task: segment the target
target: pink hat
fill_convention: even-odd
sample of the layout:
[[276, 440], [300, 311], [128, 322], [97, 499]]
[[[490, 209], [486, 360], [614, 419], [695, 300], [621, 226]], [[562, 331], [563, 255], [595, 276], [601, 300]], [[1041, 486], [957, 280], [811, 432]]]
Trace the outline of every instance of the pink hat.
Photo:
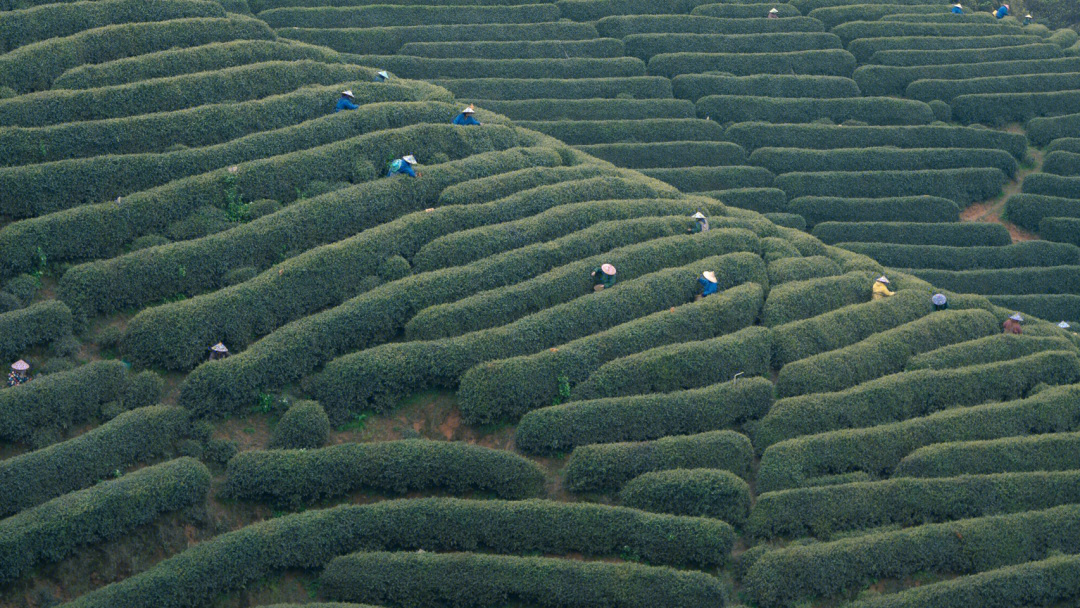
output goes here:
[[11, 365], [11, 368], [16, 371], [26, 371], [30, 368], [27, 362], [21, 359]]
[[218, 352], [228, 352], [227, 347], [223, 343], [219, 342], [211, 347], [211, 350]]
[[614, 266], [610, 264], [603, 264], [601, 267], [602, 272], [607, 275], [612, 276], [616, 274], [616, 270]]

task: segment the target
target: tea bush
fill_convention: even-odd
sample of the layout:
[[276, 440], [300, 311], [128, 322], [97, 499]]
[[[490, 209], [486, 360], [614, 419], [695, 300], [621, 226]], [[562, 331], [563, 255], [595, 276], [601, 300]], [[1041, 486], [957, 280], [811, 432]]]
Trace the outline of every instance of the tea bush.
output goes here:
[[[959, 218], [959, 207], [955, 201], [939, 197], [925, 196], [905, 197], [857, 198], [827, 197], [803, 197], [792, 199], [788, 204], [788, 209], [803, 216], [810, 227], [823, 222], [917, 222], [921, 223], [938, 222], [956, 222]], [[958, 150], [951, 150], [955, 155]]]
[[1053, 44], [1027, 44], [995, 48], [932, 50], [885, 50], [876, 52], [869, 60], [872, 64], [908, 67], [970, 63], [983, 63], [1020, 60], [1040, 60], [1062, 58], [1061, 48]]
[[[1034, 118], [1025, 125], [1028, 136], [1033, 144], [1037, 146], [1043, 146], [1055, 139], [1074, 135], [1080, 127], [1080, 113], [1059, 116]], [[1080, 71], [1080, 62], [1078, 65], [1075, 71]], [[1080, 60], [1080, 56], [1075, 59]]]
[[750, 152], [762, 147], [825, 149], [888, 146], [903, 148], [975, 148], [984, 149], [993, 148], [1005, 150], [1018, 159], [1022, 159], [1027, 149], [1027, 140], [1022, 134], [1008, 133], [983, 129], [947, 126], [842, 126], [806, 124], [800, 125], [779, 125], [757, 122], [734, 124], [725, 130], [726, 139], [740, 145]]
[[963, 293], [977, 293], [985, 295], [1052, 294], [1075, 294], [1080, 284], [1080, 266], [1051, 266], [1047, 267], [957, 271], [925, 269], [912, 270], [913, 274], [943, 288]]
[[727, 142], [705, 141], [672, 141], [674, 142], [601, 144], [578, 146], [579, 150], [622, 167], [638, 169], [649, 168], [670, 168], [694, 166], [710, 166], [747, 165], [747, 154], [740, 146]]
[[1024, 74], [1004, 76], [990, 76], [966, 79], [928, 79], [916, 80], [907, 86], [905, 96], [925, 101], [938, 100], [950, 101], [960, 95], [1002, 93], [1026, 93], [1070, 90], [1076, 87], [1076, 73], [1054, 73], [1050, 74]]
[[1018, 169], [1018, 161], [1006, 151], [997, 149], [972, 149], [916, 148], [900, 149], [888, 147], [872, 148], [841, 148], [822, 150], [794, 148], [765, 148], [756, 149], [750, 156], [750, 164], [762, 166], [778, 174], [793, 172], [868, 171], [899, 170], [913, 171], [953, 169], [975, 167], [990, 167], [999, 169], [1010, 178], [1014, 177]]
[[590, 40], [500, 41], [428, 42], [414, 42], [405, 44], [398, 50], [397, 54], [440, 59], [449, 59], [467, 57], [479, 59], [514, 59], [588, 57], [594, 58], [607, 57], [620, 57], [625, 55], [625, 46], [622, 40], [610, 38], [599, 38]]
[[966, 246], [962, 247], [861, 242], [843, 243], [844, 248], [869, 256], [886, 266], [898, 268], [918, 268], [948, 270], [1002, 269], [1022, 267], [1042, 267], [1080, 264], [1080, 249], [1073, 245], [1040, 241], [1029, 241], [1001, 246]]
[[544, 121], [549, 120], [588, 120], [598, 116], [619, 116], [621, 120], [675, 118], [695, 118], [695, 110], [693, 104], [685, 100], [668, 99], [575, 99], [491, 100], [475, 99], [478, 107], [504, 115], [514, 120]]
[[270, 443], [270, 448], [291, 449], [316, 449], [325, 445], [329, 438], [330, 428], [329, 420], [322, 406], [312, 401], [300, 401], [289, 407], [274, 428]]
[[690, 166], [692, 167], [641, 169], [641, 173], [669, 183], [685, 192], [700, 192], [717, 190], [772, 186], [775, 176], [769, 171], [761, 167], [745, 166]]
[[633, 34], [711, 34], [716, 35], [759, 34], [789, 32], [823, 32], [824, 28], [820, 21], [806, 17], [792, 17], [781, 19], [724, 19], [694, 15], [635, 15], [633, 16], [612, 16], [599, 19], [595, 25], [599, 35], [624, 39]]
[[951, 101], [953, 118], [962, 123], [972, 123], [976, 122], [992, 126], [1001, 126], [1014, 122], [1024, 122], [1037, 117], [1060, 115], [1072, 108], [1080, 108], [1080, 91], [1067, 91], [1036, 92], [1018, 93], [998, 93], [959, 95]]
[[742, 77], [708, 74], [682, 74], [671, 80], [675, 97], [696, 101], [708, 95], [742, 95], [781, 98], [854, 98], [859, 96], [859, 90], [854, 81], [848, 78], [824, 76], [810, 76], [763, 74]]
[[750, 511], [750, 489], [748, 484], [737, 476], [727, 471], [712, 469], [675, 469], [646, 473], [631, 480], [620, 491], [620, 498], [624, 505], [647, 511], [716, 518], [741, 527]]
[[938, 223], [927, 225], [921, 223], [885, 222], [823, 222], [816, 225], [811, 234], [829, 244], [854, 241], [911, 245], [931, 245], [957, 247], [984, 246], [1009, 246], [1012, 239], [1005, 228], [999, 224], [981, 223]]
[[909, 170], [806, 172], [797, 172], [784, 174], [777, 177], [775, 184], [793, 198], [805, 196], [818, 196], [863, 197], [867, 198], [928, 195], [951, 199], [963, 205], [992, 198], [1001, 193], [1007, 179], [1000, 169], [985, 167], [930, 170]]
[[540, 4], [509, 6], [451, 6], [429, 5], [391, 5], [377, 6], [331, 6], [274, 8], [260, 12], [259, 18], [271, 27], [339, 28], [465, 24], [554, 22], [560, 19], [559, 8], [550, 4]]
[[894, 475], [898, 477], [950, 477], [960, 475], [976, 475], [1019, 472], [1071, 471], [1080, 452], [1080, 433], [1051, 433], [1049, 434], [976, 441], [943, 443], [922, 447], [909, 454], [897, 465]]
[[[902, 95], [909, 84], [918, 80], [929, 79], [947, 80], [1040, 73], [1044, 74], [1080, 72], [1080, 57], [1065, 57], [1054, 59], [1012, 60], [991, 62], [917, 66], [898, 66], [864, 65], [856, 69], [852, 77], [857, 83], [864, 95]], [[1038, 141], [1033, 139], [1034, 144], [1039, 145]]]
[[418, 79], [459, 78], [482, 78], [487, 77], [517, 79], [564, 78], [568, 75], [579, 78], [625, 77], [646, 76], [646, 66], [640, 59], [629, 57], [608, 58], [472, 59], [467, 58], [437, 59], [399, 55], [353, 55], [346, 58], [350, 61], [362, 65], [378, 65], [404, 78]]
[[71, 312], [65, 304], [56, 300], [46, 300], [26, 307], [0, 314], [0, 357], [5, 359], [16, 358], [28, 348], [36, 345], [45, 344], [71, 335], [73, 322]]
[[574, 23], [567, 21], [555, 21], [545, 23], [517, 23], [443, 24], [438, 25], [369, 27], [342, 28], [332, 25], [330, 29], [295, 27], [276, 28], [277, 33], [283, 37], [330, 48], [340, 52], [363, 54], [396, 54], [405, 44], [413, 42], [513, 41], [576, 40], [594, 39], [601, 36], [592, 23]]
[[1039, 43], [1043, 41], [1042, 37], [1025, 33], [1026, 34], [1003, 34], [976, 36], [948, 37], [928, 36], [896, 36], [854, 39], [846, 47], [854, 55], [861, 64], [867, 63], [874, 54], [879, 51], [902, 50], [940, 50], [963, 49], [980, 49], [1023, 45]]
[[[625, 38], [626, 54], [648, 61], [651, 57], [662, 54], [680, 53], [692, 48], [697, 53], [780, 53], [841, 48], [840, 40], [834, 35], [822, 32], [787, 32], [783, 33], [717, 34], [666, 33], [662, 34], [635, 34]], [[743, 5], [722, 5], [742, 9]]]
[[717, 141], [725, 139], [723, 127], [715, 122], [695, 119], [659, 119], [625, 120], [614, 119], [610, 120], [578, 121], [517, 121], [518, 126], [538, 131], [560, 140], [569, 145], [581, 145], [631, 142], [640, 143], [675, 141]]
[[447, 89], [459, 98], [466, 99], [583, 99], [614, 98], [623, 96], [635, 99], [659, 99], [672, 97], [671, 82], [665, 78], [649, 76], [618, 78], [542, 79], [492, 78], [468, 78], [436, 79], [431, 82]]
[[737, 76], [766, 73], [773, 74], [796, 74], [850, 77], [855, 69], [856, 63], [854, 57], [844, 49], [804, 50], [790, 52], [730, 53], [683, 52], [659, 54], [649, 58], [648, 69], [650, 74], [672, 78], [681, 74], [698, 73], [705, 71], [723, 71]]
[[874, 278], [870, 273], [863, 271], [853, 271], [840, 276], [825, 277], [783, 284], [773, 288], [762, 310], [762, 324], [772, 327], [799, 320], [817, 316], [845, 305], [868, 301]]
[[1076, 349], [1071, 342], [1063, 336], [1043, 336], [999, 334], [946, 346], [917, 355], [909, 360], [905, 367], [909, 370], [930, 368], [935, 369], [953, 368], [985, 363], [1015, 359], [1039, 352], [1051, 350], [1059, 351]]

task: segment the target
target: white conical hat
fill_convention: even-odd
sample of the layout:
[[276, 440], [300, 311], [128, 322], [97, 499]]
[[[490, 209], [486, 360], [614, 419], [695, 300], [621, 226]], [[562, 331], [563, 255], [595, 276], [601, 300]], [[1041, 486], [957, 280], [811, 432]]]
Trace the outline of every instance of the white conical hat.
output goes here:
[[221, 353], [222, 352], [228, 352], [227, 347], [223, 343], [219, 342], [211, 347], [212, 351]]
[[29, 369], [29, 366], [27, 362], [21, 359], [11, 365], [11, 368], [16, 371], [25, 371]]
[[350, 97], [354, 97], [353, 91], [349, 90], [345, 90], [340, 93], [344, 96]]
[[1068, 329], [1071, 327], [1070, 324], [1065, 321], [1061, 321], [1058, 325], [1059, 328], [1064, 329]]
[[402, 160], [403, 160], [411, 165], [416, 164], [417, 164], [417, 162], [416, 158], [412, 155], [407, 155], [402, 158]]
[[463, 109], [462, 112], [466, 114], [470, 113], [474, 113], [475, 111], [472, 105], [470, 103], [470, 105]]
[[932, 295], [932, 300], [933, 304], [940, 306], [945, 304], [947, 300], [946, 295], [939, 293]]
[[961, 4], [959, 2], [952, 6], [959, 8], [962, 8]]
[[378, 70], [377, 75], [385, 79], [389, 79], [389, 75], [388, 72], [384, 71], [379, 71]]
[[877, 282], [880, 282], [884, 284], [888, 284], [891, 282], [883, 275], [876, 279]]
[[705, 216], [700, 211], [691, 216], [695, 219], [705, 219]]
[[773, 13], [777, 13], [779, 12], [777, 8], [773, 8], [768, 12]]
[[1023, 318], [1019, 313], [1015, 313], [1009, 317], [1011, 319], [1019, 322], [1023, 322]]
[[704, 271], [702, 274], [705, 279], [712, 283], [716, 283], [717, 281], [714, 271]]
[[602, 272], [607, 275], [612, 276], [616, 274], [616, 270], [614, 266], [610, 264], [604, 264], [600, 267]]
[[1030, 19], [1031, 17], [1032, 19], [1032, 15], [1030, 14], [1026, 14], [1025, 17]]

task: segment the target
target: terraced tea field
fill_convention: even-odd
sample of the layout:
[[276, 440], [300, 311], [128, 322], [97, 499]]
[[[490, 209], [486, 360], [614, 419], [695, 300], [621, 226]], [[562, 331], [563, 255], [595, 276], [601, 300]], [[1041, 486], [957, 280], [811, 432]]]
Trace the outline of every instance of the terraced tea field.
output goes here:
[[[0, 397], [0, 607], [492, 607], [1060, 607], [1080, 601], [1080, 278], [1080, 34], [1057, 25], [995, 18], [986, 6], [957, 16], [938, 0], [795, 0], [774, 6], [753, 2], [606, 0], [381, 0], [0, 0], [0, 354], [16, 365]], [[457, 126], [450, 120], [471, 103], [482, 126]], [[386, 174], [410, 154], [418, 175]], [[1003, 333], [1003, 322], [1020, 312], [1022, 334]], [[608, 264], [616, 268], [614, 284], [595, 289]], [[356, 109], [333, 111], [346, 89]], [[710, 230], [693, 230], [700, 211]]]

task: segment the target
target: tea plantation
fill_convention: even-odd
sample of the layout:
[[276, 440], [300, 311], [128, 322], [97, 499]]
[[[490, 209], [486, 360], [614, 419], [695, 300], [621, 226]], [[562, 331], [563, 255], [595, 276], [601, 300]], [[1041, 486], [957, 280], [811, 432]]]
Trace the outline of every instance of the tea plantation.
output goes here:
[[984, 0], [956, 12], [942, 0], [465, 0], [0, 0], [0, 352], [12, 371], [0, 393], [0, 608], [311, 608], [996, 607], [1067, 606], [1080, 602], [1080, 250], [1080, 34], [1040, 15], [995, 15]]

